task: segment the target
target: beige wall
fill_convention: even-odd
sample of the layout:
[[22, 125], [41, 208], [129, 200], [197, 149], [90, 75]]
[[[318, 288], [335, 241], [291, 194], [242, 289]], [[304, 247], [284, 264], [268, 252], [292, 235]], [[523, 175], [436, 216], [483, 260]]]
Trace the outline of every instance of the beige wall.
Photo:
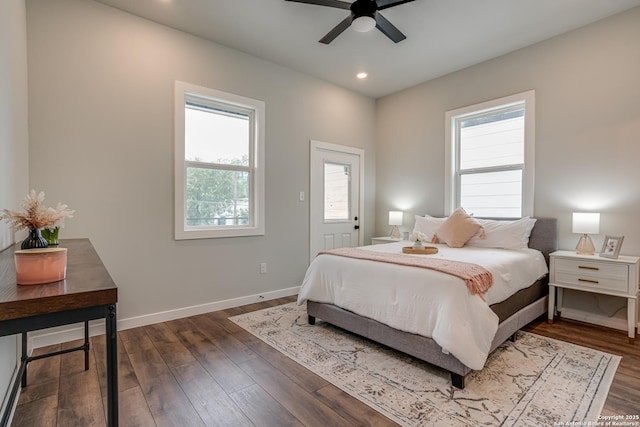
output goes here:
[[[28, 170], [27, 83], [27, 58], [25, 0], [0, 0], [0, 210], [5, 208], [16, 209], [20, 206], [21, 200], [28, 192]], [[16, 368], [17, 362], [16, 354], [17, 344], [14, 336], [0, 338], [0, 409], [4, 410], [3, 399]], [[7, 248], [15, 241], [14, 234], [3, 220], [0, 224], [0, 250]]]
[[[49, 203], [65, 202], [77, 213], [68, 222], [60, 237], [89, 237], [119, 288], [119, 319], [256, 295], [299, 286], [308, 264], [309, 202], [298, 202], [299, 192], [309, 190], [309, 139], [364, 148], [367, 179], [367, 215], [373, 219], [375, 158], [374, 145], [375, 101], [311, 77], [88, 0], [28, 0], [27, 5], [30, 99], [30, 176], [33, 187], [45, 191]], [[266, 101], [266, 237], [173, 241], [173, 86], [175, 79]], [[268, 262], [268, 274], [259, 275], [259, 262]], [[374, 224], [371, 220], [364, 230], [367, 237], [372, 236]]]
[[[0, 2], [0, 208], [18, 209], [22, 200], [28, 194], [28, 176], [29, 170], [28, 159], [27, 58], [25, 0], [9, 0]], [[5, 221], [0, 221], [0, 251], [14, 243], [16, 237]]]
[[532, 89], [536, 91], [535, 215], [559, 218], [560, 248], [575, 248], [578, 236], [571, 234], [571, 212], [584, 210], [601, 212], [601, 234], [593, 239], [599, 251], [605, 234], [626, 236], [621, 253], [640, 255], [640, 122], [640, 51], [635, 40], [640, 40], [640, 7], [627, 12], [489, 61], [380, 99], [376, 106], [377, 181], [376, 234], [388, 234], [387, 211], [397, 209], [406, 210], [404, 229], [413, 228], [413, 214], [444, 214], [444, 131], [446, 111]]

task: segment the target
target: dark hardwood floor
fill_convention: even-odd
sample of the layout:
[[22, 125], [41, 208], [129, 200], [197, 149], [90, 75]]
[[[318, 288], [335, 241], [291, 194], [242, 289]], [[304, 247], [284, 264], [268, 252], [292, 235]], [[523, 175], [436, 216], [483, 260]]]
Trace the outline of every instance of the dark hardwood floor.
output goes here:
[[[121, 426], [389, 426], [396, 424], [262, 342], [227, 319], [230, 316], [294, 301], [294, 296], [119, 332], [119, 418]], [[21, 394], [12, 426], [105, 426], [106, 390], [104, 364], [105, 353], [104, 336], [92, 337], [90, 370], [84, 371], [83, 353], [77, 352], [35, 361], [29, 365], [29, 385]], [[604, 408], [603, 415], [640, 415], [640, 343], [628, 344], [625, 332], [560, 319], [551, 327], [543, 317], [526, 326], [527, 331], [623, 356]], [[74, 342], [36, 350], [34, 354], [52, 351], [79, 344]]]

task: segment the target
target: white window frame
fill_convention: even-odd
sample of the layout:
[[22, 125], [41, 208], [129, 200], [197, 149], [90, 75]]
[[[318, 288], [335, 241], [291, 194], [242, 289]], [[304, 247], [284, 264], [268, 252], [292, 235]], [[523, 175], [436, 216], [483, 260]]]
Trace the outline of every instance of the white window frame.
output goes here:
[[[175, 228], [174, 232], [175, 240], [217, 238], [265, 235], [265, 102], [179, 81], [175, 81], [174, 90], [175, 149], [174, 160], [175, 200]], [[248, 170], [250, 177], [250, 219], [247, 225], [194, 227], [186, 226], [186, 173], [185, 148], [185, 106], [188, 97], [199, 97], [211, 102], [223, 105], [232, 110], [236, 109], [241, 112], [252, 111], [254, 119], [254, 127], [250, 141], [250, 162]]]
[[445, 204], [444, 209], [445, 215], [449, 215], [458, 207], [460, 182], [458, 167], [458, 145], [455, 121], [460, 118], [507, 107], [513, 105], [524, 103], [525, 112], [524, 129], [524, 163], [522, 167], [522, 216], [533, 216], [534, 206], [534, 186], [535, 178], [534, 174], [535, 162], [535, 90], [525, 92], [449, 111], [445, 115]]

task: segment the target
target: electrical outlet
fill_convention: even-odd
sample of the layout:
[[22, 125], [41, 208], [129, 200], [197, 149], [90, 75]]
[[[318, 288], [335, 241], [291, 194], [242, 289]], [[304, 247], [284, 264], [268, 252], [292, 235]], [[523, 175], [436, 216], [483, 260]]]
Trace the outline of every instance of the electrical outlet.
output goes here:
[[267, 272], [267, 263], [265, 262], [261, 263], [260, 264], [260, 274], [266, 274]]
[[304, 191], [300, 191], [299, 194], [299, 201], [305, 201], [305, 193]]

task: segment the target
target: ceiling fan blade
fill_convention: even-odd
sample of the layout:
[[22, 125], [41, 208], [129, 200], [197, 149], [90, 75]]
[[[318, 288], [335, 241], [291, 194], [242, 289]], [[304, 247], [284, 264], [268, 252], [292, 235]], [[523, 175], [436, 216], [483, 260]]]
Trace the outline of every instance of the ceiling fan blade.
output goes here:
[[407, 38], [406, 36], [378, 12], [375, 13], [376, 28], [377, 28], [395, 43], [397, 43]]
[[339, 0], [284, 0], [287, 1], [310, 4], [330, 7], [343, 9], [350, 10], [351, 3], [344, 2]]
[[351, 14], [325, 35], [319, 42], [324, 44], [328, 44], [349, 27], [353, 21], [354, 15], [352, 12]]
[[381, 10], [409, 2], [416, 1], [414, 0], [376, 0], [377, 8], [377, 10]]

